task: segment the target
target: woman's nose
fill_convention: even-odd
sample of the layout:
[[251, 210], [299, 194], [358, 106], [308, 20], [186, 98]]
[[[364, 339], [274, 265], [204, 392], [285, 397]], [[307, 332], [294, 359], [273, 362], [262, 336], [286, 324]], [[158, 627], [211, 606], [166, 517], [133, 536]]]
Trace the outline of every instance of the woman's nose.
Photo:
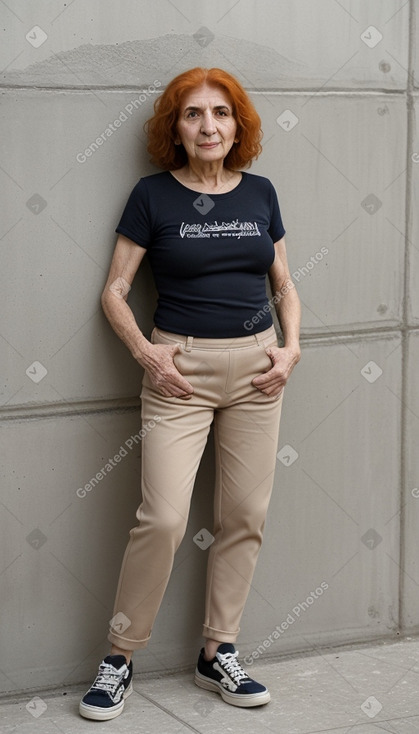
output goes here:
[[211, 113], [209, 112], [203, 114], [201, 126], [201, 132], [207, 135], [211, 135], [216, 132], [215, 123]]

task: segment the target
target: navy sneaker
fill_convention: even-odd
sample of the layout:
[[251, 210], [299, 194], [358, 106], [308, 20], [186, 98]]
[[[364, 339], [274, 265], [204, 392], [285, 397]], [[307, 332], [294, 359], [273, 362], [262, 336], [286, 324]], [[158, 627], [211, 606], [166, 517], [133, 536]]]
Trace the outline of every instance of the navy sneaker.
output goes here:
[[195, 684], [207, 690], [218, 692], [226, 703], [241, 707], [252, 707], [267, 704], [270, 700], [269, 690], [264, 686], [251, 679], [243, 669], [237, 660], [238, 652], [232, 643], [223, 643], [218, 646], [216, 656], [210, 661], [205, 661], [203, 648], [200, 654], [195, 672]]
[[107, 720], [115, 718], [123, 711], [125, 699], [133, 692], [132, 683], [132, 660], [127, 667], [126, 658], [122, 655], [109, 655], [100, 664], [97, 676], [93, 684], [87, 692], [80, 703], [79, 712], [84, 718], [95, 720]]

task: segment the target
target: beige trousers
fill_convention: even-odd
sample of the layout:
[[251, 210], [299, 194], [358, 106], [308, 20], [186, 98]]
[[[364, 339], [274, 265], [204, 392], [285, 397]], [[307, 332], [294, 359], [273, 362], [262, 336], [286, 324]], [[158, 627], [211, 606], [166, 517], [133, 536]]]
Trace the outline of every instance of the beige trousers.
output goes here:
[[175, 365], [194, 387], [192, 398], [186, 401], [175, 397], [163, 397], [152, 385], [146, 372], [143, 380], [142, 399], [142, 420], [145, 434], [142, 443], [142, 502], [137, 512], [138, 526], [132, 529], [122, 565], [108, 640], [124, 650], [132, 650], [146, 646], [171, 573], [175, 553], [185, 533], [194, 481], [211, 425], [213, 421], [216, 458], [216, 474], [214, 496], [214, 527], [209, 530], [214, 538], [208, 549], [206, 603], [203, 636], [224, 642], [234, 642], [239, 632], [240, 620], [250, 587], [260, 547], [275, 471], [278, 436], [283, 393], [277, 398], [270, 398], [252, 385], [252, 378], [270, 369], [272, 362], [264, 349], [277, 343], [275, 329], [271, 328], [261, 333], [232, 339], [207, 339], [182, 336], [154, 329], [151, 341], [163, 344], [181, 344], [182, 350], [174, 356]]

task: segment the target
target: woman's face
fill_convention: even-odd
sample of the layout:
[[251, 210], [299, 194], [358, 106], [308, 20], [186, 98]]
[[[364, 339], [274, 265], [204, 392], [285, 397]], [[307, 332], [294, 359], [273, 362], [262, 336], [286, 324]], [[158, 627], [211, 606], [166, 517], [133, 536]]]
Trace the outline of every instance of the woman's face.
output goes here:
[[184, 96], [180, 108], [177, 128], [178, 138], [175, 142], [183, 144], [189, 160], [193, 159], [203, 163], [213, 163], [225, 159], [235, 140], [237, 124], [233, 114], [232, 103], [227, 93], [219, 87], [204, 84]]

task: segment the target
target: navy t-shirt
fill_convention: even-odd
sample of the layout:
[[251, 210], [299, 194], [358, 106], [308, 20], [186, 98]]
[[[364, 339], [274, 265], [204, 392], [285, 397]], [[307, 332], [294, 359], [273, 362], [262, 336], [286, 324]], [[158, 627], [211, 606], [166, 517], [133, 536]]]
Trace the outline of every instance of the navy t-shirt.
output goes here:
[[[147, 250], [158, 294], [158, 304], [154, 319], [156, 327], [166, 331], [198, 337], [215, 338], [239, 337], [262, 331], [273, 324], [266, 291], [266, 275], [274, 259], [274, 243], [283, 237], [285, 233], [275, 190], [268, 178], [243, 172], [241, 181], [231, 192], [208, 195], [196, 192], [182, 185], [169, 171], [142, 177], [131, 192], [116, 231]], [[256, 323], [250, 321], [257, 315]], [[253, 325], [249, 333], [249, 321]]]

